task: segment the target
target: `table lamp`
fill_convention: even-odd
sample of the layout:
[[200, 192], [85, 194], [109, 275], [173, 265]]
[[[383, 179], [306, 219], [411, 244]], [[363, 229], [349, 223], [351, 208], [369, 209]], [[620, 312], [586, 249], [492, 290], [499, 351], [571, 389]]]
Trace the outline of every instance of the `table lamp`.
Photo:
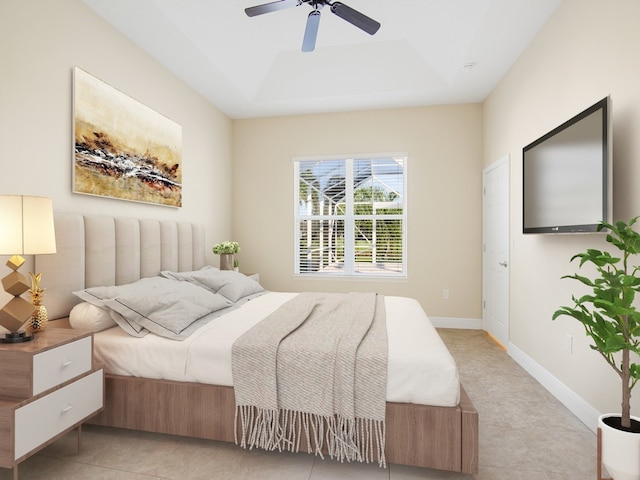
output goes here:
[[28, 341], [33, 339], [33, 335], [28, 332], [19, 332], [20, 328], [30, 319], [35, 310], [34, 306], [20, 296], [31, 288], [30, 282], [18, 270], [25, 260], [21, 255], [47, 254], [55, 253], [56, 249], [54, 223], [51, 199], [45, 197], [13, 195], [0, 195], [0, 255], [11, 255], [6, 264], [12, 271], [2, 279], [2, 284], [5, 291], [14, 297], [0, 310], [0, 325], [9, 331], [3, 338], [0, 332], [0, 343], [16, 343]]

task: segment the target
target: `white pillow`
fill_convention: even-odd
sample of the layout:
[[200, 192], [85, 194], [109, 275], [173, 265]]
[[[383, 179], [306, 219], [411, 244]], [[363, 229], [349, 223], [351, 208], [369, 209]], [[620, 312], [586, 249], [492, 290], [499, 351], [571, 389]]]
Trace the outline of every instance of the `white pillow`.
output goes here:
[[104, 309], [87, 302], [82, 302], [73, 307], [69, 316], [69, 321], [73, 329], [88, 330], [94, 332], [98, 332], [117, 325], [111, 316], [109, 310]]

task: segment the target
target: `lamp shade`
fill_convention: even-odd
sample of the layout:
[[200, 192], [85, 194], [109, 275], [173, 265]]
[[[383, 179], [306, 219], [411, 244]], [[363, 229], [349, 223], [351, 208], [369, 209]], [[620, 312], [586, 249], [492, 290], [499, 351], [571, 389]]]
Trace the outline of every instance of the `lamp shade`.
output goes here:
[[46, 197], [13, 195], [0, 195], [0, 255], [16, 255], [49, 254], [56, 253], [56, 248], [52, 200]]

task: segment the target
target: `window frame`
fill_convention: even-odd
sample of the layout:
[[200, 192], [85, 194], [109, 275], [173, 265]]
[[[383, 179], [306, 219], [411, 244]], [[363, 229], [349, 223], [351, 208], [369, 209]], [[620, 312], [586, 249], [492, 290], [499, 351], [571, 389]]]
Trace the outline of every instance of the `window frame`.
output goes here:
[[[292, 158], [293, 168], [294, 192], [293, 196], [294, 252], [294, 276], [319, 279], [323, 278], [372, 279], [383, 279], [388, 280], [408, 278], [408, 251], [407, 247], [408, 217], [408, 155], [405, 151], [401, 153], [385, 153], [350, 155], [307, 157], [296, 157]], [[353, 208], [355, 202], [354, 197], [353, 166], [354, 162], [360, 160], [382, 160], [385, 159], [402, 159], [402, 214], [386, 214], [354, 215]], [[345, 161], [345, 198], [349, 199], [346, 203], [346, 215], [308, 215], [300, 213], [300, 165], [304, 162], [323, 162], [325, 161]], [[382, 270], [373, 270], [369, 272], [356, 272], [356, 254], [355, 225], [357, 220], [373, 220], [376, 219], [392, 220], [400, 219], [402, 228], [401, 239], [402, 257], [400, 263], [400, 272], [386, 272]], [[301, 271], [301, 221], [310, 220], [326, 221], [326, 220], [344, 220], [344, 266], [342, 271], [315, 271], [309, 272]]]

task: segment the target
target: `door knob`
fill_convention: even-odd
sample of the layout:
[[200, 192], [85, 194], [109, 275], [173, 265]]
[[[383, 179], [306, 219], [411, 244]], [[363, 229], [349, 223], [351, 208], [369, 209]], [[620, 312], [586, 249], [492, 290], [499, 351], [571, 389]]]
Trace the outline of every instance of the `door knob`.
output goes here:
[[504, 262], [499, 262], [499, 265], [505, 267], [505, 269], [508, 265], [507, 261], [502, 261]]

